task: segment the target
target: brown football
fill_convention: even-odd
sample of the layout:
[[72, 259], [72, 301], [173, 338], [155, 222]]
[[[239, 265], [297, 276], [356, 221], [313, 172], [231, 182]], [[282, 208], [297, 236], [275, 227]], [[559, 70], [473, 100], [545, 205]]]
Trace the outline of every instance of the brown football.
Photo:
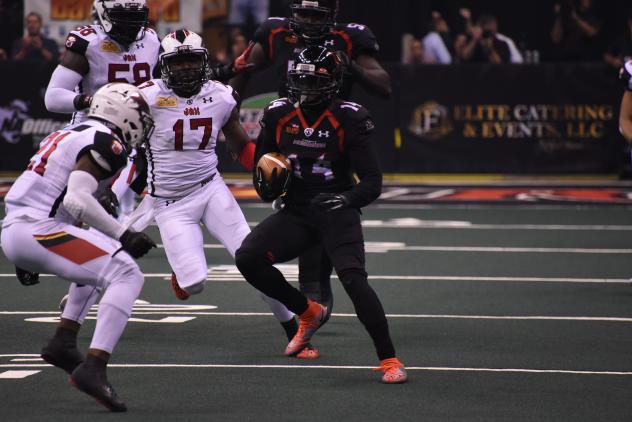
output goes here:
[[259, 160], [257, 164], [257, 168], [260, 168], [266, 181], [270, 181], [272, 177], [272, 173], [275, 168], [277, 169], [277, 176], [283, 169], [287, 169], [290, 174], [292, 169], [290, 160], [282, 154], [276, 152], [272, 152], [263, 155]]

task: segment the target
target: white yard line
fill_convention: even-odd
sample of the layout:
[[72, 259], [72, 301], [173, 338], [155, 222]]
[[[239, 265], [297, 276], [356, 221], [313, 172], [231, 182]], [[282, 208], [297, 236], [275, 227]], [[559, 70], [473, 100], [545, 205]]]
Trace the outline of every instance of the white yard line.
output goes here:
[[[446, 276], [424, 275], [405, 276], [401, 275], [369, 275], [369, 280], [408, 281], [448, 281], [471, 282], [513, 282], [536, 283], [573, 283], [616, 284], [630, 284], [631, 280], [620, 278], [576, 278], [566, 277], [562, 278], [532, 277], [498, 277], [476, 276]], [[212, 282], [246, 282], [239, 274], [210, 274], [208, 280]], [[144, 273], [145, 278], [170, 278], [172, 273]], [[11, 273], [0, 274], [0, 278], [15, 278], [15, 274]], [[55, 277], [54, 275], [46, 274], [41, 274], [40, 277]], [[334, 273], [331, 278], [338, 278]], [[296, 279], [289, 276], [288, 280]]]
[[[405, 319], [445, 319], [468, 320], [495, 320], [518, 321], [570, 321], [593, 322], [617, 322], [632, 323], [632, 318], [620, 317], [600, 317], [578, 316], [558, 316], [518, 315], [461, 315], [439, 314], [386, 314], [388, 318], [396, 319], [400, 318]], [[150, 315], [178, 315], [197, 316], [234, 317], [270, 317], [274, 314], [267, 312], [217, 312], [191, 311], [166, 311], [133, 311], [133, 316]], [[16, 315], [23, 316], [46, 315], [58, 315], [60, 311], [0, 311], [0, 315]], [[356, 315], [351, 313], [332, 313], [333, 316], [341, 318], [356, 318]], [[91, 314], [96, 314], [96, 306], [91, 310]]]
[[[372, 370], [375, 366], [354, 366], [332, 365], [284, 365], [228, 364], [166, 364], [109, 364], [108, 368], [147, 369], [280, 369], [303, 370]], [[553, 369], [506, 368], [484, 368], [462, 367], [435, 367], [412, 366], [406, 367], [407, 371], [457, 372], [509, 373], [516, 374], [562, 374], [596, 376], [632, 376], [632, 372], [622, 371], [596, 371]], [[27, 364], [23, 365], [7, 364], [0, 364], [0, 368], [10, 368], [21, 367], [45, 368], [51, 366], [47, 364]]]

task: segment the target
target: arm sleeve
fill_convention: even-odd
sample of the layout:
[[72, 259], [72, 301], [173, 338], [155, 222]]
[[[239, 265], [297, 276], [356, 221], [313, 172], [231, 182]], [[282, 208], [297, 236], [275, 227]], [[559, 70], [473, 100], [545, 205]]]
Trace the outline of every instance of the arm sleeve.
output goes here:
[[356, 122], [347, 134], [349, 140], [346, 144], [347, 152], [349, 155], [351, 165], [360, 180], [351, 190], [345, 193], [349, 201], [350, 208], [361, 208], [367, 206], [378, 198], [381, 194], [382, 182], [382, 175], [377, 156], [371, 142], [372, 135], [374, 128], [374, 123], [370, 117], [366, 117]]
[[74, 90], [83, 78], [80, 74], [59, 64], [52, 75], [47, 89], [45, 95], [45, 104], [48, 111], [60, 113], [72, 113], [76, 111], [74, 104], [74, 100], [77, 94]]
[[123, 233], [125, 232], [126, 228], [106, 212], [93, 195], [96, 191], [98, 187], [98, 181], [89, 173], [84, 171], [76, 170], [71, 172], [69, 177], [67, 191], [63, 201], [63, 204], [67, 211], [75, 218], [111, 237], [118, 240]]

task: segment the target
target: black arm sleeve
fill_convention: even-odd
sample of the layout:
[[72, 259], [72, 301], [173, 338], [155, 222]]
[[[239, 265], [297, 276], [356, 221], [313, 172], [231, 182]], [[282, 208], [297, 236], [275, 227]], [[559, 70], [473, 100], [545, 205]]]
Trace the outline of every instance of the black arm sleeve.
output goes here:
[[382, 187], [382, 174], [376, 153], [372, 145], [372, 135], [374, 128], [374, 123], [369, 117], [357, 122], [353, 129], [348, 135], [346, 146], [352, 168], [358, 176], [360, 180], [351, 190], [345, 193], [349, 201], [350, 208], [361, 208], [366, 206], [373, 202], [380, 196]]

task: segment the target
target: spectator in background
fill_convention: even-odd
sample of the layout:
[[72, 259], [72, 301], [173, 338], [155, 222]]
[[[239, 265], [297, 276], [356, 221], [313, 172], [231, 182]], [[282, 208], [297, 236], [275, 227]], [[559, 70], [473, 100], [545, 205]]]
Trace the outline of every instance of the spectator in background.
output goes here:
[[555, 19], [551, 33], [551, 39], [553, 43], [555, 52], [554, 57], [560, 60], [577, 61], [595, 61], [600, 59], [601, 53], [599, 49], [598, 37], [601, 29], [601, 23], [594, 11], [594, 0], [565, 0], [560, 3], [556, 3], [554, 7]]
[[42, 18], [38, 13], [32, 12], [26, 16], [25, 23], [27, 34], [26, 36], [17, 40], [13, 44], [11, 57], [15, 60], [36, 60], [52, 62], [57, 62], [59, 56], [58, 47], [55, 41], [41, 35], [42, 22]]
[[428, 63], [425, 56], [425, 52], [422, 41], [418, 39], [412, 39], [409, 45], [409, 49], [410, 53], [409, 60], [407, 64], [418, 65]]
[[478, 62], [498, 64], [512, 62], [512, 46], [514, 51], [514, 59], [516, 63], [522, 63], [522, 57], [515, 46], [512, 40], [508, 37], [498, 33], [498, 24], [497, 20], [494, 16], [485, 14], [480, 15], [475, 25], [472, 21], [469, 9], [461, 9], [461, 16], [466, 20], [465, 33], [458, 36], [455, 45], [455, 49], [461, 62]]
[[624, 34], [620, 37], [609, 47], [604, 55], [604, 61], [615, 68], [620, 69], [628, 61], [632, 60], [632, 8], [629, 8], [627, 16], [627, 27]]
[[269, 16], [269, 0], [230, 0], [229, 18], [229, 23], [233, 28], [232, 35], [233, 39], [237, 34], [244, 34], [243, 29], [251, 18], [256, 28], [266, 21]]
[[450, 50], [453, 44], [449, 26], [440, 13], [436, 11], [432, 13], [432, 20], [430, 24], [430, 32], [422, 39], [422, 47], [424, 51], [426, 59], [428, 63], [447, 64], [452, 64], [452, 54]]

